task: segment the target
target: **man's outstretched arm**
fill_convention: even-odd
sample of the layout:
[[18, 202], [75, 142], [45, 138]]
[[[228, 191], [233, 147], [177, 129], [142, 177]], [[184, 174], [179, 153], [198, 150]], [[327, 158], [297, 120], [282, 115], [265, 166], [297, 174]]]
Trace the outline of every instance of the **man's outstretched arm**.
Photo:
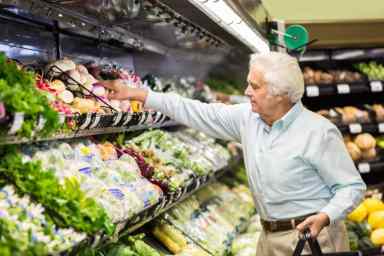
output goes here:
[[202, 103], [196, 100], [188, 99], [172, 93], [160, 93], [154, 92], [144, 89], [136, 89], [128, 88], [122, 84], [118, 79], [113, 81], [105, 81], [103, 85], [113, 91], [109, 95], [109, 99], [126, 99], [139, 101], [145, 104], [146, 107], [159, 111], [176, 121], [187, 126], [197, 129], [213, 137], [228, 140], [233, 140], [240, 141], [241, 125], [242, 119], [247, 109], [247, 104], [230, 105], [230, 106], [219, 103], [211, 104]]

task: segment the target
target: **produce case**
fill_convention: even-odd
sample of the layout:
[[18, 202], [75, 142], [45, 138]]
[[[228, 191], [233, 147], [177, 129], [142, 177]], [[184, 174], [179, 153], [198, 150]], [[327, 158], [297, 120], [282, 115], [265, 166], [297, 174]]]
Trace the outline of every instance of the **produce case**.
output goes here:
[[[225, 195], [231, 195], [236, 204], [248, 210], [247, 214], [238, 216], [232, 223], [227, 217], [212, 225], [208, 232], [215, 232], [214, 227], [225, 226], [220, 254], [228, 250], [237, 233], [245, 229], [255, 211], [248, 190], [244, 192], [217, 183], [219, 178], [238, 166], [241, 161], [241, 152], [234, 146], [227, 150], [227, 145], [176, 123], [162, 113], [147, 109], [135, 102], [109, 102], [100, 88], [95, 85], [99, 79], [124, 79], [131, 87], [149, 87], [156, 91], [170, 91], [209, 102], [213, 97], [209, 89], [196, 81], [207, 78], [207, 70], [214, 68], [221, 74], [229, 72], [227, 67], [216, 67], [231, 53], [231, 58], [239, 61], [238, 56], [245, 56], [250, 51], [234, 37], [217, 27], [215, 33], [210, 32], [215, 24], [211, 22], [208, 29], [191, 21], [159, 1], [115, 1], [113, 6], [100, 2], [99, 9], [93, 9], [94, 5], [84, 1], [0, 1], [0, 19], [2, 23], [0, 35], [1, 69], [2, 92], [7, 94], [1, 105], [1, 181], [2, 213], [0, 255], [90, 255], [94, 253], [110, 255], [165, 255], [171, 252], [155, 240], [152, 229], [168, 211], [194, 196], [197, 191], [212, 186], [223, 188], [223, 198], [201, 200], [195, 214], [203, 216], [200, 221], [211, 221], [210, 213], [218, 218], [223, 214], [215, 209], [221, 205], [229, 205]], [[190, 238], [184, 255], [199, 255], [202, 250], [211, 255], [211, 247], [204, 248], [204, 239]], [[21, 101], [31, 105], [23, 108]]]

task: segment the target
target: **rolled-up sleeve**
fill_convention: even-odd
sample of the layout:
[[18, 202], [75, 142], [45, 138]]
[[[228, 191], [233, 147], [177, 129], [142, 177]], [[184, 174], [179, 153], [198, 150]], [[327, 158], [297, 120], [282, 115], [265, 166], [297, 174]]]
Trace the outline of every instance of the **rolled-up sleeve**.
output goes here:
[[246, 104], [227, 105], [219, 103], [209, 104], [200, 102], [196, 100], [187, 99], [172, 93], [157, 93], [149, 90], [145, 105], [147, 107], [159, 111], [180, 123], [201, 131], [213, 137], [226, 140], [231, 140], [240, 141], [241, 127], [242, 117], [244, 116], [244, 112], [247, 108]]
[[366, 187], [345, 146], [340, 132], [335, 126], [324, 128], [324, 132], [317, 145], [316, 153], [312, 158], [312, 163], [318, 171], [320, 175], [331, 191], [333, 195], [332, 199], [330, 201], [321, 211], [327, 214], [332, 222], [342, 219], [358, 205], [363, 198]]

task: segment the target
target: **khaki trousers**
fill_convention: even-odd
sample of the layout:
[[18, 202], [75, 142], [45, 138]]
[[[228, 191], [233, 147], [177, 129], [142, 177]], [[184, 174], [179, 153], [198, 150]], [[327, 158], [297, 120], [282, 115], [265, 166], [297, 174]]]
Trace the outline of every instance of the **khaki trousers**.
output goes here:
[[[262, 231], [257, 247], [256, 256], [292, 256], [294, 249], [295, 249], [299, 239], [299, 234], [297, 230], [288, 230], [290, 231], [277, 232], [273, 232]], [[319, 235], [317, 239], [319, 243], [323, 253], [342, 252], [349, 251], [349, 243], [347, 231], [344, 222], [340, 221], [323, 228]], [[310, 250], [307, 242], [302, 254], [310, 254]]]

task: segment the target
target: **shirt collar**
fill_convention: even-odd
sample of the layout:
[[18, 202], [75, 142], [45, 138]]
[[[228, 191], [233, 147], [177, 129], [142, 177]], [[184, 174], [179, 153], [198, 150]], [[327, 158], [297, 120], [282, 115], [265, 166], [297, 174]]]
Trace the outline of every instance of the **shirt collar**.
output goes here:
[[272, 128], [277, 127], [275, 128], [283, 129], [285, 130], [299, 115], [303, 110], [303, 105], [301, 101], [300, 101], [296, 103], [295, 103], [291, 109], [280, 119], [275, 122], [272, 127]]

